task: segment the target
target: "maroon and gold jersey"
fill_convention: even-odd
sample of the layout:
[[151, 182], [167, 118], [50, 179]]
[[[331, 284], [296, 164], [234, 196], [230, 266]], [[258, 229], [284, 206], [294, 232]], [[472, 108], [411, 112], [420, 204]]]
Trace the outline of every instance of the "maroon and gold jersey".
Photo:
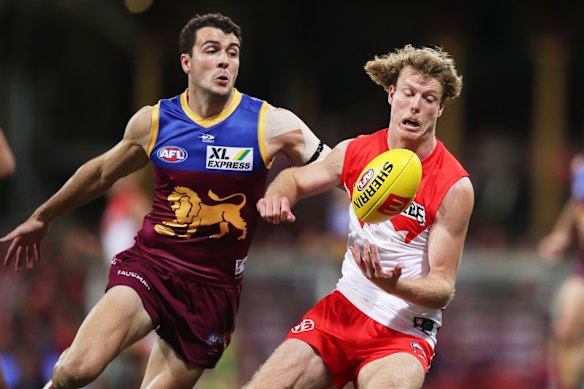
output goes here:
[[[188, 107], [186, 92], [173, 98], [160, 100], [153, 110], [151, 136], [147, 151], [153, 164], [154, 184], [154, 199], [152, 212], [145, 217], [143, 227], [137, 234], [135, 245], [126, 251], [158, 264], [172, 271], [205, 283], [217, 285], [228, 285], [240, 282], [258, 218], [256, 203], [264, 194], [269, 163], [266, 149], [265, 130], [267, 103], [236, 91], [230, 106], [219, 115], [205, 119], [200, 117]], [[123, 261], [124, 252], [116, 256]]]

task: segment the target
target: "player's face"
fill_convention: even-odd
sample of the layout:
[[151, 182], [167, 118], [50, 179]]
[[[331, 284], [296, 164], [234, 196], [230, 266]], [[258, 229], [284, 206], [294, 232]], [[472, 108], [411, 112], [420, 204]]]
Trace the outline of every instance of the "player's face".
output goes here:
[[404, 141], [422, 142], [427, 139], [433, 139], [437, 120], [441, 116], [444, 106], [441, 102], [443, 88], [440, 82], [435, 78], [423, 76], [411, 67], [406, 67], [401, 72], [395, 86], [390, 86], [388, 100], [391, 107], [390, 129], [397, 132]]
[[189, 76], [189, 87], [211, 95], [228, 96], [232, 93], [239, 69], [240, 49], [240, 43], [237, 37], [233, 34], [225, 34], [222, 30], [212, 27], [205, 27], [198, 30], [196, 34], [196, 40], [192, 50], [192, 57], [185, 53], [181, 57], [181, 61], [183, 69]]

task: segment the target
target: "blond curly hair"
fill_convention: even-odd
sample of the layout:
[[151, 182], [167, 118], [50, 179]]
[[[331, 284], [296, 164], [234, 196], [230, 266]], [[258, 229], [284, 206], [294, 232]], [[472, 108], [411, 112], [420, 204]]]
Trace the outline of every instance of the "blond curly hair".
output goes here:
[[463, 83], [462, 76], [458, 75], [454, 61], [451, 56], [440, 47], [422, 47], [418, 48], [408, 44], [408, 45], [382, 56], [377, 56], [365, 64], [364, 69], [371, 79], [377, 84], [381, 86], [387, 91], [391, 85], [395, 86], [400, 73], [405, 67], [411, 66], [417, 71], [426, 76], [436, 78], [442, 84], [443, 88], [442, 102], [446, 103], [448, 101], [459, 96], [461, 92]]

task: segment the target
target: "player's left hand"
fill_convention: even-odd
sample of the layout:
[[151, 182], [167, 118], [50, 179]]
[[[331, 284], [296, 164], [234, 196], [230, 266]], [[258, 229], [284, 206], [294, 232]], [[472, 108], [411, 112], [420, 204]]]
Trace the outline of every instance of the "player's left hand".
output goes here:
[[356, 262], [363, 274], [375, 284], [384, 290], [389, 292], [394, 289], [399, 278], [401, 277], [403, 266], [402, 264], [398, 264], [392, 269], [383, 269], [377, 247], [373, 245], [366, 239], [363, 244], [363, 250], [356, 241], [350, 248], [352, 254]]
[[263, 219], [273, 224], [278, 224], [282, 222], [294, 222], [296, 218], [294, 214], [292, 213], [289, 199], [284, 196], [271, 196], [262, 198], [256, 204], [257, 209]]

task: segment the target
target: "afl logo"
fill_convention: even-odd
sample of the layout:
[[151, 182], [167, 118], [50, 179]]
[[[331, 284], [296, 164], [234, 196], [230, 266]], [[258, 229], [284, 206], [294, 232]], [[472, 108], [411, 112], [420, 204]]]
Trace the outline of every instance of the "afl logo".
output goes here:
[[357, 189], [358, 191], [362, 191], [367, 187], [374, 177], [375, 173], [374, 169], [370, 168], [364, 173], [362, 177], [358, 183]]
[[177, 163], [184, 162], [188, 158], [188, 154], [186, 150], [180, 147], [176, 146], [167, 146], [160, 149], [157, 153], [158, 158], [163, 161], [170, 163]]

